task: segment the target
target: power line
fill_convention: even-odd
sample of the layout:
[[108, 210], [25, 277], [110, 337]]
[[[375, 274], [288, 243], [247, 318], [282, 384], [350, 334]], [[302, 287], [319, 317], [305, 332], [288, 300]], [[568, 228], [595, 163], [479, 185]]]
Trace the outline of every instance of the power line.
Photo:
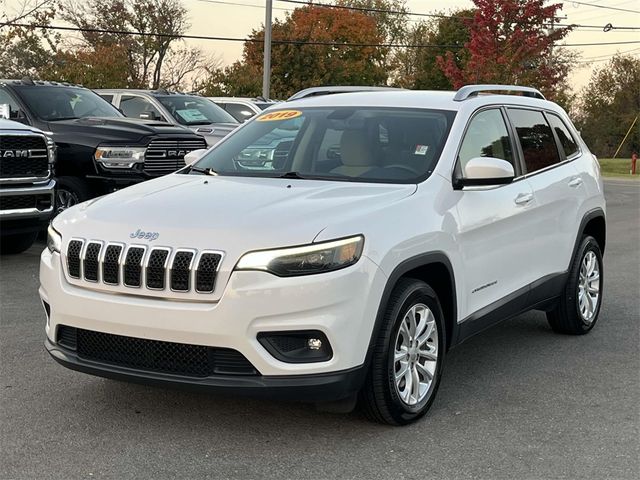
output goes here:
[[[52, 25], [19, 23], [6, 22], [0, 24], [0, 28], [10, 26], [50, 30], [71, 31], [77, 32], [111, 34], [181, 39], [226, 41], [237, 42], [264, 43], [262, 39], [252, 38], [225, 37], [181, 34], [170, 34], [146, 32], [134, 32], [123, 30], [77, 27], [56, 26]], [[276, 44], [334, 46], [337, 47], [370, 47], [393, 48], [454, 48], [458, 49], [463, 48], [463, 45], [455, 44], [409, 44], [387, 43], [358, 43], [300, 40], [279, 40], [275, 39], [271, 42]], [[575, 47], [594, 46], [639, 44], [640, 40], [634, 41], [600, 42], [583, 43], [563, 44], [558, 46], [565, 47]]]
[[640, 14], [640, 11], [636, 10], [626, 9], [610, 6], [600, 5], [592, 3], [576, 1], [575, 0], [571, 0], [571, 2], [569, 3], [575, 4], [594, 7], [595, 8], [605, 9], [618, 11], [632, 13]]
[[[451, 15], [430, 13], [414, 12], [403, 10], [393, 10], [368, 7], [347, 6], [317, 2], [313, 2], [302, 0], [277, 0], [275, 1], [299, 5], [347, 10], [374, 13], [380, 13], [415, 16], [444, 19], [450, 19], [455, 18], [472, 20], [474, 17], [458, 15]], [[604, 29], [605, 25], [592, 25], [566, 24], [554, 23], [555, 27], [590, 28]], [[610, 30], [638, 30], [640, 27], [623, 26], [617, 27], [612, 25]], [[512, 22], [519, 25], [529, 25], [536, 24], [535, 22]], [[544, 26], [549, 26], [553, 24], [550, 22], [541, 24]], [[217, 0], [200, 0], [214, 2]]]

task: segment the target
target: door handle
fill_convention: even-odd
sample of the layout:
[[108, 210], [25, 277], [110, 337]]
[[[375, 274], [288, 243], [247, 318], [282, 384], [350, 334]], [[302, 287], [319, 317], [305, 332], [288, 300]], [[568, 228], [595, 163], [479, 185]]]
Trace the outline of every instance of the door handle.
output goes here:
[[583, 182], [581, 178], [579, 177], [575, 177], [567, 184], [571, 187], [579, 187]]
[[515, 204], [520, 205], [525, 205], [532, 201], [533, 197], [533, 194], [529, 193], [520, 193], [514, 200]]

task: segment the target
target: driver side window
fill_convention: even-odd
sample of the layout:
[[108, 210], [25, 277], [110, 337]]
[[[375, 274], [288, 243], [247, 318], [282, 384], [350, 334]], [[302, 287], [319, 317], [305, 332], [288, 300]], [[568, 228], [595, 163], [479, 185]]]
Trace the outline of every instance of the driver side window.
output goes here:
[[142, 118], [150, 120], [157, 120], [164, 121], [163, 117], [150, 101], [142, 97], [129, 95], [122, 95], [120, 103], [120, 108], [127, 117], [136, 118]]
[[499, 109], [492, 109], [482, 111], [473, 117], [465, 134], [459, 153], [459, 169], [464, 175], [464, 168], [469, 160], [478, 157], [491, 157], [504, 160], [512, 164], [515, 171], [515, 164], [513, 150], [509, 134], [502, 114]]

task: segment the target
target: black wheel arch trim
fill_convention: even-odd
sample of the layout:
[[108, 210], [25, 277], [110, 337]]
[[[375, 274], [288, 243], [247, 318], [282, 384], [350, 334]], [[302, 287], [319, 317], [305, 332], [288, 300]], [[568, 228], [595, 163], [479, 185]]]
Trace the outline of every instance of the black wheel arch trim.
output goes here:
[[[603, 209], [598, 207], [587, 212], [583, 217], [580, 224], [571, 257], [569, 261], [569, 267], [573, 260], [579, 247], [587, 225], [589, 222], [597, 218], [602, 218], [605, 224], [605, 241], [606, 239], [606, 216]], [[604, 256], [605, 244], [600, 245], [601, 251], [602, 256]]]
[[[382, 327], [384, 319], [385, 308], [394, 289], [399, 279], [409, 272], [417, 268], [426, 267], [431, 265], [440, 264], [444, 265], [448, 272], [452, 289], [451, 294], [451, 319], [444, 318], [445, 324], [450, 321], [454, 329], [457, 322], [457, 302], [455, 278], [453, 268], [448, 256], [443, 251], [434, 251], [417, 255], [407, 259], [397, 265], [388, 277], [378, 308], [368, 347], [365, 363], [368, 369], [372, 357], [375, 341]], [[451, 339], [450, 334], [446, 338]]]

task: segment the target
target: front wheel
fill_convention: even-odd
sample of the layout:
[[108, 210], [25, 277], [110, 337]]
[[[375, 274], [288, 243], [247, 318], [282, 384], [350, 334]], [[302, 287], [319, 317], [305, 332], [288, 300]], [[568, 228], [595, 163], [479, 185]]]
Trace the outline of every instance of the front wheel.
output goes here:
[[81, 203], [91, 198], [91, 191], [87, 182], [81, 178], [68, 176], [61, 176], [56, 179], [55, 204], [55, 215], [57, 215], [69, 208], [79, 203]]
[[361, 394], [361, 404], [366, 415], [372, 420], [393, 425], [403, 425], [413, 422], [425, 414], [434, 400], [439, 384], [442, 372], [446, 343], [443, 314], [437, 295], [430, 286], [421, 281], [413, 279], [401, 279], [392, 293], [385, 311], [382, 328], [375, 343], [370, 369]]
[[38, 232], [28, 232], [30, 233], [25, 233], [2, 236], [0, 239], [0, 254], [16, 254], [21, 253], [30, 248], [36, 240]]
[[546, 314], [548, 321], [553, 330], [560, 333], [579, 335], [588, 333], [595, 325], [601, 308], [603, 289], [603, 262], [601, 250], [596, 240], [590, 236], [584, 236], [571, 266], [568, 279], [561, 297], [556, 307]]

